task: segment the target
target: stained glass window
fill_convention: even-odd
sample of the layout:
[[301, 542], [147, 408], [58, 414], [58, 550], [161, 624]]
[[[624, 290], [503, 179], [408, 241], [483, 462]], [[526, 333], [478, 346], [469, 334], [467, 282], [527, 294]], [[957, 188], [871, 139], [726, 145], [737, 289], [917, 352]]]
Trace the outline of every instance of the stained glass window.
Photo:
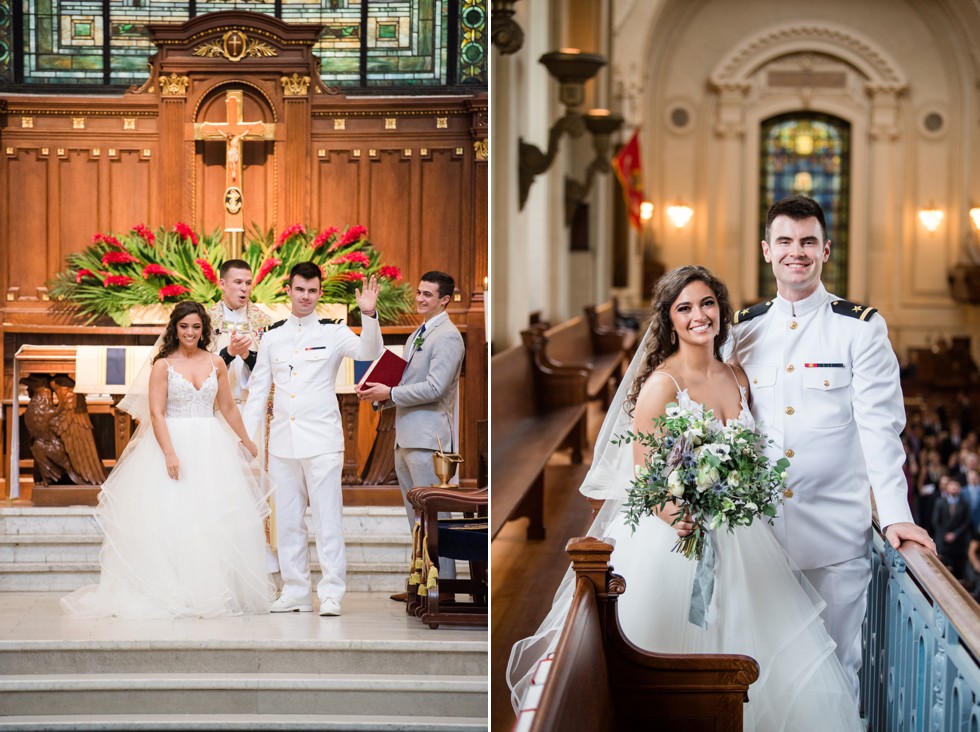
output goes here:
[[[804, 194], [816, 200], [824, 210], [827, 226], [827, 237], [832, 240], [830, 260], [823, 265], [822, 280], [829, 291], [842, 297], [847, 297], [847, 277], [849, 238], [850, 162], [850, 125], [844, 120], [828, 115], [813, 113], [793, 113], [771, 118], [762, 122], [760, 140], [760, 240], [765, 239], [765, 226], [768, 209], [776, 201], [794, 194]], [[760, 247], [759, 260], [759, 296], [766, 299], [775, 295], [776, 285], [770, 264], [764, 261]]]
[[273, 15], [289, 23], [321, 23], [325, 29], [313, 52], [321, 59], [321, 76], [327, 85], [361, 89], [426, 86], [433, 93], [446, 93], [467, 86], [487, 86], [487, 0], [0, 0], [0, 85], [9, 88], [21, 85], [57, 85], [60, 91], [71, 91], [66, 85], [123, 87], [142, 84], [147, 79], [147, 63], [154, 50], [145, 29], [147, 23], [180, 22], [209, 12], [236, 9]]

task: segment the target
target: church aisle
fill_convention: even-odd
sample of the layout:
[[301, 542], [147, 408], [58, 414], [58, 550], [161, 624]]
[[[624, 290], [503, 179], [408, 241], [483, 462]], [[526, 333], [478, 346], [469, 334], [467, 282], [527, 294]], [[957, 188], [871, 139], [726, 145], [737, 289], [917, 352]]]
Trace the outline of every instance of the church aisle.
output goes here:
[[355, 592], [347, 594], [342, 618], [321, 618], [315, 613], [250, 616], [210, 619], [123, 620], [117, 618], [83, 619], [66, 616], [58, 605], [62, 592], [0, 592], [0, 729], [241, 729], [474, 730], [487, 728], [487, 631], [482, 629], [428, 629], [381, 593]]

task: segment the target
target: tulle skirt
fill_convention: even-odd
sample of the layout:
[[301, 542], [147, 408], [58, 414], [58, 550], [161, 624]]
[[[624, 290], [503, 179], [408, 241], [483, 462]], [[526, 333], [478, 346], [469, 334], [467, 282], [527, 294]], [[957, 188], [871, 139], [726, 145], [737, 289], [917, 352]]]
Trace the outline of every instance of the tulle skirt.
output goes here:
[[750, 688], [744, 718], [746, 731], [861, 730], [857, 706], [820, 615], [823, 603], [780, 546], [765, 523], [758, 523], [729, 532], [725, 530], [715, 532], [717, 562], [710, 622], [706, 630], [688, 622], [691, 592], [697, 563], [671, 551], [677, 537], [675, 530], [657, 517], [644, 517], [634, 534], [622, 521], [613, 521], [606, 533], [617, 541], [611, 561], [615, 572], [626, 579], [626, 591], [618, 600], [620, 623], [627, 638], [644, 649], [672, 653], [727, 653], [748, 655], [759, 661], [760, 677]]
[[264, 518], [268, 513], [267, 501], [250, 458], [227, 426], [214, 417], [167, 419], [171, 439], [180, 464], [177, 482], [167, 476], [164, 456], [152, 432], [148, 431], [125, 452], [104, 485], [95, 515], [105, 534], [100, 556], [101, 574], [99, 583], [82, 588], [61, 599], [66, 612], [85, 617], [116, 616], [129, 618], [206, 617], [268, 612], [275, 588], [266, 569]]

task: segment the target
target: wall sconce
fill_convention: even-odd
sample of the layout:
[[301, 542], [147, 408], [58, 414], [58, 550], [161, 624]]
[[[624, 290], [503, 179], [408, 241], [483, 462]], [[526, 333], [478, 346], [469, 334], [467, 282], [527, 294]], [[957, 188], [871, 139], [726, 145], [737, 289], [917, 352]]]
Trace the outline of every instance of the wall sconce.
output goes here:
[[654, 204], [649, 201], [642, 201], [640, 207], [640, 217], [642, 221], [649, 222], [652, 218], [654, 210]]
[[560, 84], [560, 99], [565, 108], [565, 114], [550, 128], [547, 152], [543, 152], [534, 145], [519, 139], [519, 162], [520, 210], [524, 208], [533, 179], [548, 169], [556, 156], [559, 142], [564, 133], [574, 138], [580, 136], [586, 128], [579, 108], [584, 100], [584, 83], [595, 75], [607, 61], [600, 55], [583, 53], [577, 49], [563, 49], [542, 55], [539, 61]]
[[592, 134], [595, 156], [586, 170], [586, 178], [584, 183], [565, 177], [565, 214], [566, 224], [571, 224], [576, 207], [584, 200], [590, 189], [596, 173], [608, 173], [610, 169], [610, 136], [621, 127], [623, 120], [621, 116], [604, 109], [592, 109], [584, 117], [584, 126]]
[[935, 232], [941, 224], [944, 217], [943, 211], [939, 209], [931, 202], [928, 207], [919, 211], [918, 215], [921, 222], [926, 229], [931, 233]]
[[522, 47], [524, 40], [524, 33], [521, 27], [513, 18], [515, 13], [514, 6], [515, 0], [493, 0], [491, 14], [491, 39], [502, 55], [514, 54]]
[[669, 206], [666, 211], [668, 217], [677, 229], [684, 228], [693, 216], [693, 209], [686, 205], [678, 204]]
[[980, 233], [980, 207], [972, 207], [969, 212], [970, 217], [973, 225], [976, 230]]

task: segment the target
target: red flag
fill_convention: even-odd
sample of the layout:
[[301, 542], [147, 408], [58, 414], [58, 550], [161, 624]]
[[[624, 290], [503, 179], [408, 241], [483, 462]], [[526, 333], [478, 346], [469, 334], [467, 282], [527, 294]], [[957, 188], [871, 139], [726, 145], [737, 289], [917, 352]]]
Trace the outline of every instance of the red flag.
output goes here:
[[614, 157], [612, 164], [623, 189], [631, 223], [637, 230], [641, 229], [642, 224], [640, 215], [641, 205], [644, 199], [644, 193], [642, 181], [642, 165], [638, 138], [639, 130], [637, 129], [629, 140]]

